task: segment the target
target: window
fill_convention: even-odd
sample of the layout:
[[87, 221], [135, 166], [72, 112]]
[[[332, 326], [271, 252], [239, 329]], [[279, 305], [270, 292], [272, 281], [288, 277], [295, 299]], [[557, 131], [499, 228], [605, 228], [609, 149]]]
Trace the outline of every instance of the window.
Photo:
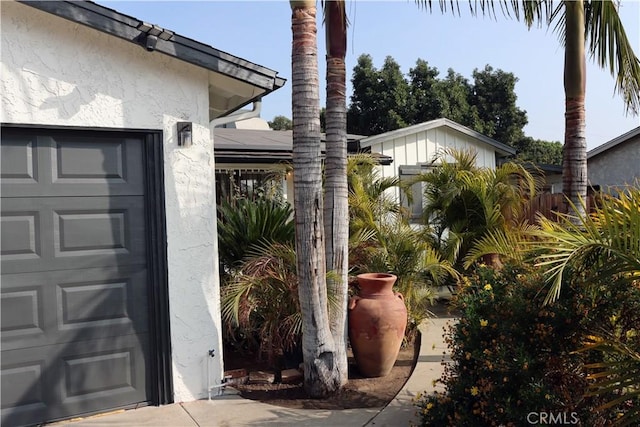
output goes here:
[[259, 169], [226, 170], [221, 169], [215, 171], [216, 189], [216, 201], [219, 205], [223, 200], [230, 201], [235, 198], [244, 197], [253, 199], [259, 197], [283, 198], [284, 192], [284, 185], [285, 171], [279, 171]]
[[[411, 222], [420, 222], [423, 212], [424, 204], [423, 183], [417, 182], [411, 186], [412, 203], [409, 203], [407, 196], [401, 190], [400, 195], [400, 200], [402, 207], [409, 210]], [[418, 164], [416, 165], [405, 165], [399, 166], [399, 172], [400, 180], [405, 182], [414, 179], [419, 175], [431, 171], [434, 166], [430, 164]]]

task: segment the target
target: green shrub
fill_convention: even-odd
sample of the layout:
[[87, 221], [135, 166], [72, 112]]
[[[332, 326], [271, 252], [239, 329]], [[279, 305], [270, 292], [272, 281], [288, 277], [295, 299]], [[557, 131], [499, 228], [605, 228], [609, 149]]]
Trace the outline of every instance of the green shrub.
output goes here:
[[241, 198], [233, 201], [233, 203], [224, 202], [217, 207], [218, 217], [218, 228], [219, 256], [223, 273], [230, 273], [240, 267], [247, 254], [259, 244], [280, 243], [288, 244], [294, 242], [295, 230], [293, 220], [293, 211], [289, 203], [267, 198], [259, 198], [255, 200]]
[[226, 342], [240, 342], [248, 350], [265, 356], [274, 368], [278, 358], [288, 352], [294, 352], [301, 344], [302, 321], [298, 293], [298, 281], [296, 273], [296, 255], [292, 245], [275, 243], [264, 247], [244, 262], [242, 270], [234, 274], [229, 282], [222, 289], [222, 316], [225, 326], [224, 333]]
[[578, 420], [584, 426], [606, 425], [608, 414], [591, 410], [599, 405], [601, 396], [584, 397], [589, 385], [585, 371], [584, 358], [587, 354], [574, 352], [582, 346], [583, 326], [580, 321], [586, 299], [568, 286], [567, 297], [551, 305], [544, 306], [543, 278], [540, 270], [508, 265], [499, 273], [481, 266], [464, 283], [454, 301], [461, 314], [458, 322], [451, 327], [447, 335], [447, 342], [451, 350], [452, 363], [447, 366], [442, 381], [446, 387], [446, 393], [436, 393], [416, 399], [423, 426], [515, 426], [528, 425], [527, 416], [532, 413], [545, 413], [565, 417], [568, 421]]

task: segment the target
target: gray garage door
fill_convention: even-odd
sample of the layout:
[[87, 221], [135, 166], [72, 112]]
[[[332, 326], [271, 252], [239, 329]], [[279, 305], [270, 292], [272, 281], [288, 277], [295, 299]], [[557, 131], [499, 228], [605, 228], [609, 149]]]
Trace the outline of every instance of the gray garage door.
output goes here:
[[2, 425], [25, 425], [149, 401], [149, 347], [144, 183], [142, 140], [111, 132], [34, 130], [3, 128], [1, 138], [1, 319]]

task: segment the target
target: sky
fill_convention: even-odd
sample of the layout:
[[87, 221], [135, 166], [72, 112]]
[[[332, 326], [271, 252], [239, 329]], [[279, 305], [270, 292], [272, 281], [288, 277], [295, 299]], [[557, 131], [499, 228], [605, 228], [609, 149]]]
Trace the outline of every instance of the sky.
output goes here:
[[[379, 1], [347, 0], [347, 11], [349, 22], [346, 64], [347, 74], [347, 105], [351, 94], [351, 76], [360, 54], [371, 54], [375, 68], [381, 68], [387, 55], [394, 58], [406, 75], [419, 59], [423, 59], [440, 71], [439, 77], [444, 77], [449, 67], [471, 80], [473, 69], [481, 69], [488, 64], [494, 68], [513, 73], [519, 79], [516, 84], [517, 106], [527, 112], [529, 123], [524, 129], [526, 135], [537, 139], [564, 141], [563, 47], [552, 29], [534, 27], [528, 30], [525, 24], [502, 16], [498, 11], [498, 18], [472, 17], [465, 2], [461, 2], [461, 14], [443, 13], [436, 6], [431, 13], [417, 6], [413, 0]], [[98, 3], [193, 39], [252, 62], [277, 71], [287, 82], [284, 87], [263, 98], [261, 117], [269, 121], [279, 114], [291, 118], [291, 13], [288, 1], [237, 1], [98, 1]], [[640, 117], [626, 114], [622, 98], [614, 92], [616, 82], [609, 72], [600, 68], [588, 57], [586, 108], [587, 149], [592, 149], [640, 125]], [[620, 10], [620, 16], [636, 55], [640, 57], [640, 0], [622, 0]], [[325, 103], [325, 49], [322, 13], [318, 10], [318, 51], [321, 105]]]

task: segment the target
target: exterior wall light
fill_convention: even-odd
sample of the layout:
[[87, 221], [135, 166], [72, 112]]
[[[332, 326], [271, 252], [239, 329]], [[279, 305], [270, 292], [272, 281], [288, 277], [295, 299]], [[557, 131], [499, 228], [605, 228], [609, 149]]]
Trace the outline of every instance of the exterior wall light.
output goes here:
[[190, 147], [192, 144], [192, 122], [177, 122], [177, 128], [178, 146], [186, 148]]

